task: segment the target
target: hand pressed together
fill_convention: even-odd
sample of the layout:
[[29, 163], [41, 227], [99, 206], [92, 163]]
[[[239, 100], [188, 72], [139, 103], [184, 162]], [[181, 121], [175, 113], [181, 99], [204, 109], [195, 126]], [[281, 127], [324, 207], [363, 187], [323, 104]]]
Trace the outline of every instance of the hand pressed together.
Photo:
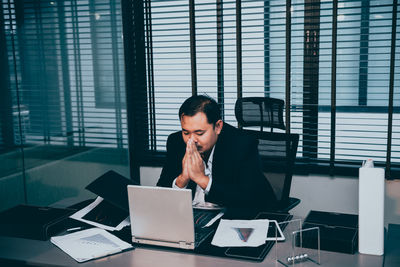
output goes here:
[[203, 160], [199, 152], [193, 139], [189, 139], [186, 145], [186, 152], [182, 161], [182, 173], [178, 177], [176, 183], [178, 187], [184, 187], [188, 184], [189, 180], [193, 180], [197, 184], [203, 189], [206, 188], [209, 181], [209, 177], [205, 175], [205, 168]]

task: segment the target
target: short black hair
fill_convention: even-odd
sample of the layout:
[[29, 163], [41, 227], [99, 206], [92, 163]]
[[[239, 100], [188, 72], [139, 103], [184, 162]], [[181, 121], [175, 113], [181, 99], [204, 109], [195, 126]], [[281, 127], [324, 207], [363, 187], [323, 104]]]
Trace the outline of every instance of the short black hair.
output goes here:
[[181, 120], [183, 115], [190, 116], [194, 116], [199, 112], [203, 112], [206, 116], [209, 124], [214, 124], [221, 119], [221, 114], [220, 109], [216, 101], [212, 98], [208, 96], [204, 95], [194, 95], [185, 100], [181, 106], [179, 110], [179, 119]]

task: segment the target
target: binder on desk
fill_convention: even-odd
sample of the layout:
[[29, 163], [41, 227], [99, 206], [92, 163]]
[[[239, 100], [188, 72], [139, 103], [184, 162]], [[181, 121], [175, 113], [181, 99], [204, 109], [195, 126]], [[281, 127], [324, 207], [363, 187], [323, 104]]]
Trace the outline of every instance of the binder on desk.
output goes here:
[[120, 230], [125, 226], [129, 224], [128, 218], [129, 214], [127, 190], [127, 186], [136, 183], [111, 170], [101, 176], [87, 186], [86, 189], [98, 195], [97, 199], [92, 203], [72, 215], [71, 218], [111, 231]]
[[0, 235], [2, 235], [32, 239], [43, 240], [47, 240], [52, 236], [64, 230], [68, 227], [67, 222], [67, 217], [77, 210], [71, 209], [66, 209], [47, 207], [43, 207], [28, 205], [19, 205], [0, 213]]
[[88, 185], [87, 184], [86, 189], [97, 195], [101, 197], [112, 205], [119, 209], [125, 210], [129, 213], [128, 197], [127, 188], [128, 185], [138, 185], [138, 183], [123, 176], [114, 171], [110, 170]]
[[[232, 258], [242, 259], [243, 260], [260, 261], [264, 260], [267, 255], [273, 246], [277, 242], [273, 241], [267, 241], [263, 244], [257, 247], [219, 247], [211, 245], [212, 235], [199, 247], [195, 249], [196, 253], [200, 254], [223, 257]], [[236, 217], [236, 212], [229, 214], [229, 212], [224, 217], [228, 219], [238, 218], [241, 219], [264, 219], [275, 220], [279, 222], [287, 221], [291, 219], [292, 215], [285, 213], [263, 212], [258, 213], [256, 216], [250, 214], [248, 218], [247, 216], [241, 217]], [[281, 229], [284, 230], [284, 228]]]
[[[307, 216], [303, 223], [303, 229], [318, 227], [320, 228], [320, 246], [321, 250], [324, 250], [336, 252], [353, 254], [357, 251], [358, 245], [358, 215], [354, 214], [349, 214], [330, 212], [311, 210]], [[303, 240], [302, 246], [315, 249], [316, 241], [311, 239], [306, 242]]]

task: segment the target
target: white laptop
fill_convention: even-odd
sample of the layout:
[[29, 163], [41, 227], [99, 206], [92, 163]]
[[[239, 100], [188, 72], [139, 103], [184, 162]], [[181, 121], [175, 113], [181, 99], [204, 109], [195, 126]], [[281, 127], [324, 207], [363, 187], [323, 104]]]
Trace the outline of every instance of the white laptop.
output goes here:
[[192, 199], [192, 194], [190, 189], [177, 189], [169, 188], [128, 185], [129, 211], [130, 215], [132, 238], [132, 242], [138, 243], [187, 249], [194, 249], [202, 241], [207, 237], [215, 231], [205, 227], [195, 227], [193, 218]]

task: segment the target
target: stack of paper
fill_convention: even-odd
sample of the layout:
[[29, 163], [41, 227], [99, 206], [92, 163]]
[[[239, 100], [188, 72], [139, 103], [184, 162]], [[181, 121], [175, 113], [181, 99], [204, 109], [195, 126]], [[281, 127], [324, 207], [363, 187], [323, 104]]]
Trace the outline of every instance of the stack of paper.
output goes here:
[[97, 258], [98, 258], [113, 254], [132, 248], [132, 245], [121, 240], [115, 236], [102, 229], [98, 228], [89, 229], [62, 236], [56, 236], [51, 238], [51, 242], [57, 246], [73, 258], [78, 262], [82, 262]]

